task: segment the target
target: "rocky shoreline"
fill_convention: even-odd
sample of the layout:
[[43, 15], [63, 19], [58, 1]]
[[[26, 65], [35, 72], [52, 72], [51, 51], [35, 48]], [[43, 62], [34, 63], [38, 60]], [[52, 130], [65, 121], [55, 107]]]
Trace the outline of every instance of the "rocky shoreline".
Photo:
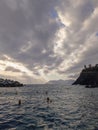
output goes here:
[[0, 78], [0, 87], [22, 87], [23, 85], [23, 84], [17, 81], [10, 80], [8, 79], [4, 79]]

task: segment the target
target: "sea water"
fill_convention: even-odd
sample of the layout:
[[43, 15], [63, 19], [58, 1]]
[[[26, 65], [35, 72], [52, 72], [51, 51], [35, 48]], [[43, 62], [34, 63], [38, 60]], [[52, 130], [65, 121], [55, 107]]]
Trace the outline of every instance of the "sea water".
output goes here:
[[[58, 85], [27, 85], [24, 87], [16, 87], [10, 88], [12, 87], [6, 88], [0, 88], [0, 130], [98, 130], [98, 88], [86, 88], [83, 86], [78, 86]], [[47, 102], [47, 96], [51, 101], [52, 102]], [[19, 100], [21, 100], [21, 104], [19, 104]]]

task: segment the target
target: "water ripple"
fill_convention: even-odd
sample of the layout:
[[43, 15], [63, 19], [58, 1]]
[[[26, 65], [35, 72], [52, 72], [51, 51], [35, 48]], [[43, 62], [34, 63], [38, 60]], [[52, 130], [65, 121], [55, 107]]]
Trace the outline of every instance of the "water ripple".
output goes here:
[[[98, 130], [98, 89], [89, 89], [78, 86], [55, 86], [49, 85], [51, 86], [43, 85], [38, 85], [36, 86], [32, 85], [34, 86], [29, 86], [21, 88], [0, 88], [0, 130]], [[52, 101], [51, 103], [47, 103], [47, 97], [49, 97]], [[18, 102], [20, 98], [22, 103], [19, 107]]]

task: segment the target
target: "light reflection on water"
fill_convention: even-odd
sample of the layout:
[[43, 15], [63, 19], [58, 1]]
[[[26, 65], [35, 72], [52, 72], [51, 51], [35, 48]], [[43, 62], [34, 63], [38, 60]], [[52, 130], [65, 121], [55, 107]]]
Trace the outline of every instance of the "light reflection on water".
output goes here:
[[[18, 88], [0, 88], [0, 130], [98, 130], [98, 126], [97, 121], [98, 123], [98, 88], [91, 89], [89, 88], [85, 88], [82, 86], [67, 86], [47, 85], [32, 85], [34, 86], [29, 86]], [[49, 97], [52, 101], [51, 103], [47, 103], [46, 98]], [[18, 102], [20, 98], [22, 103], [19, 107]]]

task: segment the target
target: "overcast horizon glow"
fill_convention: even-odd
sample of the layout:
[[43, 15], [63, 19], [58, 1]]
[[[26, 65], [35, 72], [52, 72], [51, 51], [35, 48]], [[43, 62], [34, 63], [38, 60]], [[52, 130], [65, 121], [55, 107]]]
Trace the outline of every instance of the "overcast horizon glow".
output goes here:
[[78, 74], [86, 63], [86, 65], [90, 64], [94, 65], [98, 63], [97, 59], [98, 57], [98, 0], [78, 0], [77, 2], [74, 0], [1, 0], [0, 3], [0, 78], [8, 78], [20, 81], [24, 83], [44, 83], [50, 80], [57, 80], [62, 79], [66, 80], [69, 79], [76, 78]]

